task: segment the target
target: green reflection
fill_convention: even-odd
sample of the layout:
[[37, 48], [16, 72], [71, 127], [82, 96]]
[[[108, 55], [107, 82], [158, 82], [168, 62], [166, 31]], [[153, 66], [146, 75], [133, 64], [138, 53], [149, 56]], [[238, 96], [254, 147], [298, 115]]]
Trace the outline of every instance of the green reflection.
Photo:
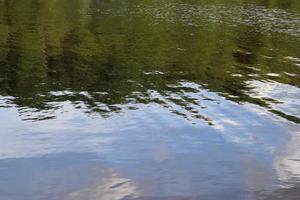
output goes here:
[[[299, 37], [300, 21], [299, 11], [300, 5], [299, 1], [262, 0], [250, 1], [219, 0], [211, 1], [182, 1], [178, 0], [158, 1], [59, 0], [2, 0], [0, 4], [0, 94], [16, 97], [11, 101], [21, 107], [32, 108], [42, 111], [57, 109], [51, 102], [63, 102], [69, 99], [77, 108], [82, 101], [87, 108], [87, 112], [98, 112], [105, 116], [112, 112], [120, 112], [120, 106], [129, 103], [158, 103], [168, 107], [167, 103], [150, 95], [149, 91], [154, 91], [189, 112], [195, 112], [195, 117], [211, 122], [209, 118], [201, 115], [201, 105], [198, 112], [190, 110], [188, 104], [198, 105], [195, 100], [188, 98], [184, 93], [200, 91], [187, 87], [169, 87], [183, 82], [196, 83], [203, 89], [218, 93], [227, 99], [239, 103], [248, 102], [262, 106], [287, 119], [299, 123], [298, 117], [273, 108], [273, 104], [287, 103], [278, 99], [258, 96], [253, 92], [253, 85], [248, 83], [254, 80], [273, 82], [299, 87], [300, 83], [299, 53], [300, 49]], [[62, 95], [52, 94], [58, 91], [69, 91]], [[179, 110], [172, 110], [175, 114], [184, 115]], [[177, 94], [180, 98], [173, 99], [172, 94]], [[39, 119], [49, 118], [46, 116]]]

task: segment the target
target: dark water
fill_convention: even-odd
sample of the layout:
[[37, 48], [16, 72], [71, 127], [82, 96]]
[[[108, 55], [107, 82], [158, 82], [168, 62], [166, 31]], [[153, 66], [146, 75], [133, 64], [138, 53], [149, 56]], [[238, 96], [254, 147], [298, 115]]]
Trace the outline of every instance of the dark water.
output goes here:
[[300, 199], [300, 0], [247, 0], [243, 1], [225, 0], [138, 0], [0, 0], [0, 200], [115, 200], [119, 199], [162, 200], [216, 200], [220, 199], [241, 200], [253, 200]]

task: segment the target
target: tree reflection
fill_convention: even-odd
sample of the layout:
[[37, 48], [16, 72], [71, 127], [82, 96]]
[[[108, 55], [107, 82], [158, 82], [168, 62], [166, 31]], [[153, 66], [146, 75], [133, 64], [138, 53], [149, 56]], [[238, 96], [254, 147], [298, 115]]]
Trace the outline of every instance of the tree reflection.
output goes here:
[[[245, 21], [253, 20], [250, 25], [229, 26], [230, 19], [224, 15], [219, 22], [211, 22], [204, 18], [197, 18], [197, 25], [189, 24], [183, 5], [180, 1], [166, 1], [166, 6], [171, 5], [166, 16], [162, 18], [158, 2], [140, 1], [136, 2], [128, 1], [117, 2], [90, 0], [55, 0], [51, 1], [41, 0], [29, 0], [8, 1], [2, 0], [0, 4], [0, 94], [15, 97], [11, 102], [22, 108], [31, 108], [43, 112], [58, 109], [53, 103], [70, 100], [77, 108], [79, 103], [84, 103], [89, 112], [97, 112], [103, 115], [120, 111], [120, 107], [129, 103], [158, 103], [170, 108], [170, 101], [187, 112], [169, 108], [173, 112], [186, 117], [186, 112], [197, 118], [211, 122], [209, 118], [201, 115], [201, 105], [188, 96], [189, 92], [198, 93], [205, 89], [219, 94], [232, 101], [240, 103], [249, 102], [271, 109], [270, 104], [275, 103], [274, 99], [259, 98], [252, 94], [248, 81], [255, 80], [270, 80], [299, 87], [299, 68], [295, 68], [295, 62], [289, 61], [283, 62], [284, 57], [289, 56], [299, 57], [296, 52], [300, 52], [299, 42], [295, 37], [284, 34], [265, 34], [260, 24], [248, 16], [238, 16]], [[289, 10], [299, 6], [299, 2], [289, 1], [282, 5], [278, 0], [261, 3], [268, 7], [276, 6]], [[199, 9], [204, 5], [210, 5], [205, 1], [188, 5]], [[181, 86], [184, 82], [198, 84], [198, 89]], [[298, 118], [287, 116], [289, 120], [299, 122]], [[198, 105], [197, 109], [190, 109], [190, 104]], [[44, 117], [36, 119], [50, 118], [47, 113]], [[267, 74], [279, 74], [272, 77]], [[190, 10], [192, 16], [197, 14]], [[212, 100], [207, 97], [201, 100]], [[219, 1], [225, 5], [227, 1]]]

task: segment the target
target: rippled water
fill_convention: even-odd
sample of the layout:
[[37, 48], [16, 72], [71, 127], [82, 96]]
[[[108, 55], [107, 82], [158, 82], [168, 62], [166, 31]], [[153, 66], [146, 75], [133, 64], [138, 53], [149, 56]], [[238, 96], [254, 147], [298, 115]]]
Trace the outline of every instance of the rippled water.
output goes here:
[[177, 199], [259, 199], [268, 200], [300, 198], [300, 3], [295, 0], [245, 1], [241, 2], [220, 0], [211, 1], [199, 0], [174, 1], [166, 0], [137, 1], [79, 0], [1, 0], [0, 8], [0, 200], [83, 200], [152, 199], [156, 200]]

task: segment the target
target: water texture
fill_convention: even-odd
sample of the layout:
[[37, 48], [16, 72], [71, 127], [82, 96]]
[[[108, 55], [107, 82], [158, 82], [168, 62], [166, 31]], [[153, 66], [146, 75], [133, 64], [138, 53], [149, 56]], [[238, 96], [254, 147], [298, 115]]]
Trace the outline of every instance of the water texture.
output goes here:
[[208, 1], [204, 0], [163, 0], [123, 0], [0, 0], [0, 200], [7, 200], [156, 200], [216, 200], [221, 199], [252, 200], [300, 199], [300, 1], [292, 0], [247, 1], [223, 0]]

